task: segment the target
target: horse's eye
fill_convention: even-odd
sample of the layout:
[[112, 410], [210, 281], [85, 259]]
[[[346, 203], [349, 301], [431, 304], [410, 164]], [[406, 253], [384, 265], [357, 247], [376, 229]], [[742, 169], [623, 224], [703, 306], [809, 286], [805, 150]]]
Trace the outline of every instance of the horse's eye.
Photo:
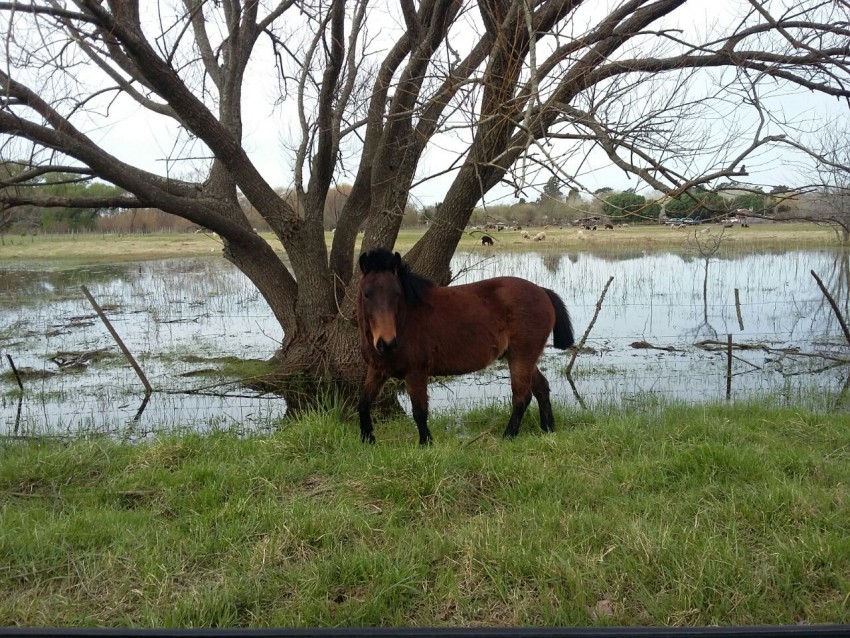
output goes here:
[[367, 291], [364, 291], [363, 295], [365, 299], [370, 299], [371, 297], [371, 292]]

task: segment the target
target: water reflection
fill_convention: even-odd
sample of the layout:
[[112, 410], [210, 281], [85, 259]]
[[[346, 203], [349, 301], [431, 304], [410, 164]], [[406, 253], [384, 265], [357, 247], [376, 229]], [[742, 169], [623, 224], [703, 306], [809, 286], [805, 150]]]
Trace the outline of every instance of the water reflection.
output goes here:
[[[737, 344], [759, 344], [765, 348], [735, 352], [732, 398], [767, 394], [779, 401], [817, 405], [820, 396], [834, 396], [847, 382], [848, 366], [827, 366], [821, 358], [795, 356], [791, 347], [808, 354], [829, 350], [850, 357], [835, 316], [809, 274], [813, 268], [822, 276], [846, 315], [850, 306], [848, 252], [809, 251], [712, 257], [706, 281], [703, 259], [682, 253], [610, 255], [549, 252], [538, 254], [467, 253], [456, 256], [451, 267], [463, 282], [501, 275], [518, 275], [556, 290], [568, 304], [579, 336], [590, 320], [607, 277], [615, 277], [587, 344], [593, 351], [578, 355], [573, 372], [574, 389], [563, 374], [569, 356], [551, 348], [542, 361], [557, 400], [573, 403], [577, 392], [590, 407], [607, 401], [624, 402], [651, 397], [689, 401], [723, 399], [726, 385], [725, 354], [694, 347], [704, 339], [723, 340], [730, 333]], [[115, 357], [91, 364], [75, 374], [63, 373], [26, 381], [27, 390], [20, 406], [13, 379], [0, 381], [0, 434], [34, 435], [97, 432], [138, 438], [173, 429], [266, 428], [285, 411], [281, 400], [247, 396], [220, 397], [156, 393], [143, 405], [143, 389], [78, 287], [84, 283], [92, 292], [156, 389], [178, 390], [196, 388], [198, 380], [180, 375], [206, 367], [214, 357], [268, 359], [278, 346], [283, 334], [259, 294], [241, 273], [222, 259], [209, 258], [95, 266], [60, 271], [24, 264], [0, 266], [0, 351], [11, 354], [18, 367], [54, 373], [56, 353], [107, 350]], [[507, 369], [498, 364], [479, 375], [435, 382], [431, 387], [433, 409], [463, 411], [474, 405], [504, 400], [510, 393]], [[634, 349], [630, 344], [640, 341], [666, 349]], [[735, 289], [739, 290], [742, 330], [735, 305]]]

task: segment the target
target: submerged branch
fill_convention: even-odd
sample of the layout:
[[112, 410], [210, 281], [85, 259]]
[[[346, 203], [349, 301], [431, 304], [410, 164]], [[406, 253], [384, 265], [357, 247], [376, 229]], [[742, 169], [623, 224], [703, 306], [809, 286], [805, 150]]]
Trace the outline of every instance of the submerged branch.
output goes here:
[[573, 353], [565, 371], [567, 378], [570, 378], [572, 368], [578, 353], [582, 350], [601, 310], [602, 304], [607, 293], [608, 289], [614, 278], [613, 276], [610, 276], [602, 291], [602, 292], [597, 302], [594, 314], [579, 342], [573, 349]]
[[810, 270], [811, 273], [825, 297], [831, 306], [838, 320], [848, 344], [850, 346], [850, 330], [836, 302], [825, 286], [820, 278], [814, 270]]

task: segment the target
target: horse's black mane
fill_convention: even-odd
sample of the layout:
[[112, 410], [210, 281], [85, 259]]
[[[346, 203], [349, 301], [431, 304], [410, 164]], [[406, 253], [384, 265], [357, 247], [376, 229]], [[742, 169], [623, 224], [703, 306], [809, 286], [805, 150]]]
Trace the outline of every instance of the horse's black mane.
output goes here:
[[387, 271], [396, 273], [400, 281], [405, 300], [408, 305], [414, 305], [422, 301], [430, 288], [436, 285], [433, 281], [412, 271], [409, 265], [401, 259], [400, 255], [383, 248], [378, 248], [362, 254], [359, 260], [359, 265], [363, 273]]

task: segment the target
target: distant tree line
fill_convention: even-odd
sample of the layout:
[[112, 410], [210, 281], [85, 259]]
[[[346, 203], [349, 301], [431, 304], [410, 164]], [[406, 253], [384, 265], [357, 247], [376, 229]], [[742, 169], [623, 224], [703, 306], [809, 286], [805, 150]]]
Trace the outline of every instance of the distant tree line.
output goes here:
[[[564, 193], [561, 182], [553, 176], [544, 186], [538, 198], [531, 202], [521, 197], [516, 203], [476, 207], [470, 218], [469, 225], [482, 226], [491, 223], [526, 226], [565, 225], [590, 216], [604, 215], [616, 223], [657, 223], [662, 214], [668, 218], [715, 219], [741, 209], [750, 210], [752, 214], [778, 218], [820, 218], [833, 214], [835, 196], [825, 190], [799, 195], [791, 187], [777, 186], [766, 193], [755, 187], [744, 188], [732, 183], [721, 184], [716, 190], [697, 188], [672, 198], [648, 197], [630, 191], [617, 191], [609, 187], [598, 188], [585, 200], [575, 188]], [[58, 206], [44, 207], [28, 205], [0, 210], [0, 234], [41, 232], [50, 233], [86, 232], [123, 233], [190, 232], [199, 228], [187, 220], [154, 208], [129, 209], [96, 207], [76, 208]], [[98, 181], [82, 181], [74, 173], [56, 174], [38, 182], [46, 193], [58, 200], [86, 197], [100, 200], [125, 194], [120, 188]], [[324, 207], [323, 226], [328, 231], [335, 229], [351, 191], [351, 185], [341, 184], [329, 190]], [[417, 208], [408, 203], [404, 212], [402, 226], [409, 227], [426, 224], [437, 217], [441, 203]], [[270, 226], [248, 201], [243, 199], [240, 203], [252, 227], [261, 232], [271, 231]], [[24, 189], [15, 183], [16, 162], [0, 163], [5, 189]], [[280, 189], [279, 196], [297, 209], [297, 201], [291, 191]]]
[[[43, 207], [31, 205], [0, 208], [0, 234], [44, 232], [54, 234], [81, 232], [128, 233], [191, 232], [200, 228], [183, 218], [152, 208], [139, 208], [127, 209], [98, 206], [87, 208], [74, 208], [58, 206]], [[36, 180], [43, 195], [62, 200], [88, 198], [101, 200], [111, 197], [118, 198], [126, 193], [120, 188], [98, 181], [84, 181], [72, 173], [52, 174], [48, 179]], [[349, 184], [341, 184], [329, 190], [324, 209], [324, 228], [329, 231], [335, 228], [351, 190]], [[16, 162], [0, 162], [0, 181], [6, 184], [2, 189], [18, 189], [31, 188], [32, 180], [24, 187], [14, 182], [18, 171]], [[270, 231], [270, 226], [247, 200], [241, 199], [240, 203], [248, 220], [254, 229], [261, 232]], [[414, 226], [425, 220], [419, 210], [409, 204], [404, 211], [402, 226]], [[278, 194], [293, 206], [298, 207], [292, 191], [279, 189]]]
[[[21, 164], [7, 161], [0, 163], [0, 180], [4, 185], [1, 190], [22, 194], [37, 187], [46, 200], [50, 200], [51, 206], [24, 205], [5, 207], [0, 211], [0, 232], [31, 232], [38, 231], [57, 233], [95, 230], [98, 218], [110, 210], [98, 203], [122, 194], [121, 189], [103, 182], [89, 181], [73, 173], [53, 173], [45, 177], [31, 176], [21, 168]], [[99, 204], [88, 207], [70, 205], [72, 201], [89, 200]], [[61, 205], [66, 201], [70, 204], [66, 207]]]
[[[713, 190], [698, 187], [671, 198], [660, 195], [647, 197], [629, 190], [617, 191], [609, 187], [598, 188], [585, 200], [575, 188], [564, 194], [556, 178], [551, 178], [544, 187], [539, 199], [530, 202], [521, 198], [517, 203], [476, 208], [470, 219], [470, 225], [482, 226], [488, 223], [528, 226], [563, 225], [592, 216], [604, 216], [616, 223], [656, 223], [663, 218], [689, 218], [699, 220], [717, 219], [743, 209], [753, 215], [776, 218], [822, 218], [821, 209], [826, 209], [826, 194], [818, 192], [798, 194], [790, 187], [778, 186], [766, 192], [757, 187], [751, 187], [728, 183]], [[424, 213], [427, 218], [431, 211], [426, 208]]]

